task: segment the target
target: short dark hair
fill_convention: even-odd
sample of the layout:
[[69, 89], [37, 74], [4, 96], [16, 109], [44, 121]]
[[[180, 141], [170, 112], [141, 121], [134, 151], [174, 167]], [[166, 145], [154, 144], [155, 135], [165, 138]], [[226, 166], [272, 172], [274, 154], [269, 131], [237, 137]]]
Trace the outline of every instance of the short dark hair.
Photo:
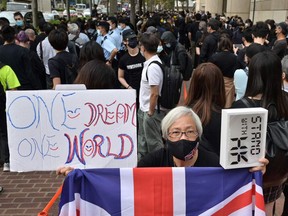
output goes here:
[[278, 24], [275, 26], [279, 26], [281, 29], [282, 34], [286, 35], [288, 31], [288, 27], [286, 23], [284, 22], [282, 22]]
[[68, 36], [66, 32], [64, 30], [60, 29], [55, 29], [51, 31], [48, 37], [48, 39], [52, 47], [56, 50], [60, 51], [65, 50], [68, 44]]
[[106, 32], [109, 32], [109, 26], [110, 26], [108, 22], [104, 21], [102, 21], [98, 23], [98, 27], [99, 26], [104, 28]]
[[250, 43], [254, 42], [253, 41], [252, 32], [252, 28], [250, 27], [246, 29], [245, 29], [242, 34], [242, 37], [245, 38], [246, 41]]
[[13, 14], [14, 18], [16, 16], [20, 16], [23, 20], [23, 16], [21, 12], [18, 11]]
[[108, 17], [108, 21], [110, 21], [117, 26], [118, 24], [117, 18], [113, 16], [109, 16], [111, 17]]
[[9, 43], [13, 42], [15, 38], [15, 35], [16, 33], [14, 28], [8, 25], [4, 25], [1, 30], [2, 34], [2, 36], [3, 40], [8, 42]]
[[269, 33], [269, 29], [267, 24], [261, 21], [257, 22], [254, 26], [253, 24], [252, 30], [252, 34], [255, 36], [253, 37], [265, 38]]
[[219, 21], [215, 19], [211, 19], [207, 24], [207, 26], [210, 26], [212, 30], [218, 31], [217, 30], [219, 29], [220, 23]]
[[0, 17], [0, 21], [2, 26], [6, 25], [10, 25], [10, 24], [9, 20], [5, 17]]
[[41, 20], [39, 23], [39, 29], [41, 32], [45, 32], [44, 27], [44, 26], [46, 23], [46, 21], [45, 20]]
[[65, 22], [61, 22], [61, 23], [57, 25], [57, 29], [61, 29], [67, 32], [68, 30], [67, 23]]
[[129, 18], [123, 17], [124, 18], [120, 18], [118, 22], [121, 23], [122, 23], [126, 25], [128, 25], [130, 22]]
[[49, 35], [50, 32], [55, 29], [54, 25], [53, 25], [50, 23], [46, 22], [43, 26], [43, 29], [46, 35]]
[[140, 39], [141, 46], [142, 44], [147, 52], [148, 51], [150, 53], [156, 53], [157, 51], [158, 46], [160, 42], [159, 38], [154, 34], [152, 33], [143, 33]]

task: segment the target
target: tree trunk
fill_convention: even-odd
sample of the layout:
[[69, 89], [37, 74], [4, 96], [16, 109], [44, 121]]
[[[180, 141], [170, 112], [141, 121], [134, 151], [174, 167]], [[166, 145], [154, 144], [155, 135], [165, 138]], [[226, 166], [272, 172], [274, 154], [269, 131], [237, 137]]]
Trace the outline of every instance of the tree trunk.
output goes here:
[[131, 6], [130, 10], [131, 8], [130, 13], [130, 21], [133, 25], [135, 27], [135, 31], [136, 33], [136, 28], [137, 30], [136, 25], [136, 17], [135, 10], [136, 12], [135, 7], [135, 3], [136, 5], [135, 1], [137, 0], [131, 0], [130, 2], [131, 4]]
[[36, 28], [38, 25], [38, 4], [37, 0], [32, 0], [32, 18], [33, 26]]
[[113, 15], [117, 12], [117, 0], [110, 0], [110, 8], [109, 12], [112, 16]]
[[66, 6], [67, 16], [67, 20], [70, 21], [70, 4], [69, 0], [66, 0]]

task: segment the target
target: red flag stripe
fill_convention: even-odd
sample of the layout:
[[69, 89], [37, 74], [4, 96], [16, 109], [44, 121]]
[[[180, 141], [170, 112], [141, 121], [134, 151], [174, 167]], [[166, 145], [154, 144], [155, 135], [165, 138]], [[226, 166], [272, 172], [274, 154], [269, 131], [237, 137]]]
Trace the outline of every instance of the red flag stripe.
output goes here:
[[252, 203], [252, 197], [253, 189], [250, 190], [236, 197], [228, 203], [221, 209], [213, 214], [213, 216], [218, 216], [229, 215], [235, 211], [236, 211], [245, 207]]
[[[263, 197], [263, 195], [258, 193], [256, 189], [257, 186], [254, 184], [253, 183], [252, 190], [253, 194], [255, 197], [255, 204], [257, 208], [262, 210], [265, 211], [265, 205]], [[262, 188], [261, 189], [262, 191]]]
[[263, 195], [256, 192], [255, 196], [256, 200], [256, 204], [255, 202], [257, 208], [262, 210], [265, 211], [265, 205], [263, 197]]
[[161, 168], [161, 170], [158, 168], [139, 168], [133, 169], [134, 187], [134, 208], [135, 216], [158, 216], [162, 215], [169, 216], [173, 216], [173, 194], [172, 169], [170, 168], [165, 169]]

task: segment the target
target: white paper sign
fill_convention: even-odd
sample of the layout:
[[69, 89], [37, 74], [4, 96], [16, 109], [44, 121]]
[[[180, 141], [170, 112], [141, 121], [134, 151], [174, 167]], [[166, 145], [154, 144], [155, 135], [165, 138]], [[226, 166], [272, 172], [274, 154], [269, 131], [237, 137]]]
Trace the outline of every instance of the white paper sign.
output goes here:
[[94, 90], [62, 91], [44, 90], [42, 91], [7, 91], [7, 98], [6, 108], [7, 116], [8, 136], [10, 155], [10, 167], [12, 171], [53, 170], [60, 166], [66, 165], [80, 168], [125, 167], [135, 167], [137, 163], [136, 112], [136, 94], [135, 90]]
[[267, 119], [268, 111], [263, 108], [244, 108], [242, 109], [222, 109], [221, 135], [221, 139], [220, 162], [221, 166], [226, 169], [240, 168], [257, 166], [262, 165], [257, 161], [265, 156], [266, 135], [267, 127]]

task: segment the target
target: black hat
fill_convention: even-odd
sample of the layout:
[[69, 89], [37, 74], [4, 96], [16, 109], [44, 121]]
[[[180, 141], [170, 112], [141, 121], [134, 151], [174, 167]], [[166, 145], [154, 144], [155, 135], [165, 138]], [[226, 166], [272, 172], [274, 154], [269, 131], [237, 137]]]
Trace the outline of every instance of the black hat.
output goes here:
[[123, 40], [134, 38], [136, 37], [136, 36], [135, 32], [131, 29], [127, 29], [123, 31], [122, 34]]

